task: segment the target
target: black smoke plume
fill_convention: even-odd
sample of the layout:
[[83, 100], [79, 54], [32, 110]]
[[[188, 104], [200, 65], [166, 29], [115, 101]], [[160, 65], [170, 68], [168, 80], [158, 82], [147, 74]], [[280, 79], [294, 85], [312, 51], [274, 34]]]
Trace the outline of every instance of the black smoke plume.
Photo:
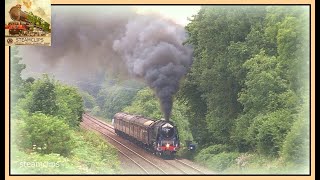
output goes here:
[[166, 120], [169, 120], [172, 108], [173, 100], [173, 95], [178, 91], [180, 79], [185, 75], [192, 61], [191, 55], [192, 53], [191, 49], [184, 46], [182, 44], [186, 37], [183, 27], [179, 26], [168, 20], [155, 16], [141, 16], [129, 21], [126, 27], [126, 31], [124, 36], [114, 42], [113, 46], [114, 50], [118, 52], [124, 60], [130, 73], [136, 77], [144, 79], [147, 84], [153, 89], [155, 90], [157, 96], [160, 100], [162, 110]]
[[55, 67], [57, 72], [62, 74], [63, 78], [69, 78], [74, 79], [86, 77], [90, 72], [105, 71], [130, 75], [143, 80], [154, 90], [161, 103], [161, 108], [167, 121], [170, 116], [172, 108], [174, 94], [178, 91], [179, 86], [179, 82], [186, 73], [192, 62], [192, 49], [182, 45], [186, 38], [186, 34], [183, 27], [173, 22], [158, 15], [141, 15], [136, 13], [132, 8], [123, 6], [83, 7], [52, 7], [52, 47], [21, 47], [21, 52], [25, 62], [31, 70], [37, 71], [36, 69], [41, 64], [46, 64], [42, 68], [45, 72], [52, 71]]

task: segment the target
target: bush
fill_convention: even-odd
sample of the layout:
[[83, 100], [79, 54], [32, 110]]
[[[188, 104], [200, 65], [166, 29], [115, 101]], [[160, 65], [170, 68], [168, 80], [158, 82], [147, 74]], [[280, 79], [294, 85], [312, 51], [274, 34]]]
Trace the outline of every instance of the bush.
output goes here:
[[42, 112], [43, 114], [54, 115], [57, 113], [58, 107], [57, 108], [56, 101], [57, 95], [55, 91], [56, 86], [55, 88], [54, 80], [50, 79], [48, 75], [44, 75], [42, 79], [37, 80], [32, 86], [32, 90], [29, 95], [28, 99], [27, 109], [28, 107], [29, 112], [33, 113], [36, 112]]
[[93, 109], [96, 105], [95, 99], [94, 96], [90, 95], [89, 93], [85, 91], [81, 91], [80, 93], [83, 99], [84, 103], [84, 107], [89, 110]]
[[196, 152], [188, 150], [186, 147], [182, 147], [176, 154], [176, 156], [180, 156], [179, 157], [191, 160], [193, 160], [196, 154]]
[[119, 86], [115, 86], [109, 89], [109, 93], [105, 100], [103, 108], [100, 108], [103, 110], [103, 114], [105, 118], [112, 119], [112, 118], [116, 113], [121, 111], [124, 108], [130, 105], [133, 99], [137, 92], [138, 91], [134, 89], [130, 89], [123, 87]]
[[25, 149], [33, 150], [37, 152], [46, 154], [53, 153], [62, 154], [60, 155], [67, 156], [71, 152], [73, 143], [71, 137], [71, 131], [66, 123], [62, 120], [56, 117], [51, 116], [40, 113], [35, 113], [30, 116], [26, 116], [22, 122], [19, 122], [19, 126], [18, 136], [22, 140], [17, 144], [21, 147]]
[[215, 145], [213, 145], [201, 150], [196, 156], [196, 158], [195, 156], [196, 161], [201, 162], [207, 161], [209, 159], [213, 156], [223, 152], [226, 152], [228, 149], [227, 145], [219, 144]]
[[258, 152], [267, 155], [278, 155], [283, 143], [284, 139], [290, 128], [292, 123], [293, 119], [291, 112], [284, 110], [279, 110], [277, 111], [268, 113], [265, 115], [261, 115], [256, 117], [253, 124], [249, 127], [248, 132], [248, 138], [251, 144], [257, 147]]
[[58, 109], [56, 115], [60, 118], [65, 120], [69, 126], [74, 127], [79, 126], [80, 122], [82, 118], [83, 111], [83, 100], [81, 96], [78, 92], [76, 88], [60, 84], [61, 83], [56, 83], [56, 92], [57, 96], [56, 103], [58, 107]]
[[96, 106], [92, 109], [91, 114], [97, 116], [101, 116], [101, 110], [99, 106]]
[[97, 173], [110, 174], [119, 173], [120, 169], [120, 162], [119, 162], [116, 149], [115, 149], [106, 142], [101, 135], [94, 133], [90, 131], [81, 131], [74, 134], [74, 138], [76, 142], [76, 145], [73, 151], [73, 155], [72, 157], [73, 161], [77, 162], [78, 166], [81, 167], [82, 171], [78, 173]]
[[30, 113], [40, 112], [44, 114], [49, 115], [56, 116], [66, 121], [68, 125], [73, 127], [78, 126], [81, 120], [83, 111], [83, 100], [76, 88], [70, 86], [64, 85], [52, 79], [47, 75], [44, 75], [43, 77], [37, 80], [31, 85], [30, 90], [26, 96], [26, 98], [20, 99], [18, 106], [15, 110], [24, 109]]
[[44, 154], [44, 152], [40, 149], [29, 150], [23, 151], [18, 149], [17, 145], [13, 141], [12, 145], [11, 162], [11, 169], [13, 173], [22, 174], [115, 174], [120, 173], [120, 163], [118, 159], [117, 151], [111, 146], [99, 135], [89, 131], [80, 131], [71, 132], [72, 141], [74, 142], [72, 152], [66, 157], [60, 155], [55, 153]]
[[284, 141], [283, 148], [281, 153], [285, 161], [293, 163], [299, 166], [303, 165], [308, 167], [309, 163], [309, 123], [304, 119], [301, 118], [294, 122], [294, 123], [290, 131], [287, 135]]
[[233, 152], [223, 152], [209, 157], [204, 163], [205, 165], [214, 171], [221, 172], [232, 166], [232, 165], [236, 163], [236, 160], [239, 155], [239, 153]]
[[20, 151], [18, 151], [16, 146], [13, 146], [12, 148], [11, 165], [12, 163], [11, 169], [13, 174], [62, 174], [73, 173], [77, 171], [78, 171], [76, 167], [74, 165], [68, 158], [61, 156], [58, 154], [40, 154], [35, 152], [28, 154], [24, 152]]
[[[250, 140], [251, 137], [249, 135], [253, 133], [249, 132], [251, 131], [256, 128], [253, 128], [249, 131], [249, 127], [251, 126], [255, 127], [254, 122], [254, 115], [249, 113], [246, 113], [246, 114], [239, 116], [235, 121], [234, 130], [232, 131], [231, 140], [234, 145], [239, 152], [247, 152], [255, 148], [256, 141], [254, 140]], [[251, 136], [254, 138], [255, 138], [255, 136]]]
[[270, 156], [266, 156], [254, 153], [243, 153], [238, 155], [238, 157], [233, 165], [225, 171], [224, 172], [224, 173], [233, 174], [277, 174], [290, 173], [284, 166], [281, 158], [277, 158]]
[[206, 154], [218, 154], [224, 152], [228, 150], [228, 146], [224, 144], [215, 144], [217, 145], [213, 145], [206, 148], [202, 150], [201, 149], [201, 153]]

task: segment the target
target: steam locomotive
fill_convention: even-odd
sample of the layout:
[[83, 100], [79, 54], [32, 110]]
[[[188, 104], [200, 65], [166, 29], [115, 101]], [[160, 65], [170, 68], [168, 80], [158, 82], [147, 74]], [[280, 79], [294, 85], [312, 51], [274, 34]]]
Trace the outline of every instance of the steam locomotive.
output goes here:
[[21, 6], [22, 5], [18, 4], [17, 5], [12, 7], [9, 12], [10, 17], [13, 21], [9, 22], [8, 25], [5, 25], [5, 29], [9, 29], [9, 34], [12, 35], [19, 35], [38, 36], [42, 36], [46, 34], [51, 32], [50, 25], [50, 24], [45, 21], [41, 18], [35, 15], [34, 16], [32, 12], [21, 11]]
[[119, 112], [114, 115], [113, 121], [113, 125], [115, 129], [115, 133], [120, 136], [124, 137], [135, 142], [137, 144], [154, 153], [159, 156], [172, 158], [178, 150], [180, 146], [179, 138], [177, 129], [173, 122], [169, 121], [161, 120], [155, 120], [147, 118], [142, 116], [136, 115], [131, 115], [123, 112]]

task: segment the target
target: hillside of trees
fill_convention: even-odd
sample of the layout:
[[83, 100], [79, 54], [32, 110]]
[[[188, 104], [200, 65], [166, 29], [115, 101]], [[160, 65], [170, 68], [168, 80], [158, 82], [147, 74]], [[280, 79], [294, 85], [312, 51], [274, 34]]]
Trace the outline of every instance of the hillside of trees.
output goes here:
[[194, 46], [194, 61], [191, 69], [182, 84], [178, 99], [187, 104], [188, 119], [193, 137], [199, 145], [201, 150], [195, 158], [215, 170], [227, 173], [230, 166], [235, 164], [248, 169], [257, 167], [261, 173], [308, 173], [309, 157], [309, 53], [309, 16], [308, 7], [288, 6], [273, 6], [269, 7], [259, 6], [226, 6], [218, 6], [216, 7], [203, 7], [186, 27], [189, 37], [186, 43]]

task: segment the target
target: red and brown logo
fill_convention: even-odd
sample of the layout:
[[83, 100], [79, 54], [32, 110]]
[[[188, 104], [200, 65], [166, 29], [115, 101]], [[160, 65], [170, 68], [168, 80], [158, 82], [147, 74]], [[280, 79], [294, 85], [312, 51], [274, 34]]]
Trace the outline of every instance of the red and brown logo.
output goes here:
[[13, 43], [13, 39], [12, 38], [8, 38], [7, 41], [8, 44], [12, 44]]

